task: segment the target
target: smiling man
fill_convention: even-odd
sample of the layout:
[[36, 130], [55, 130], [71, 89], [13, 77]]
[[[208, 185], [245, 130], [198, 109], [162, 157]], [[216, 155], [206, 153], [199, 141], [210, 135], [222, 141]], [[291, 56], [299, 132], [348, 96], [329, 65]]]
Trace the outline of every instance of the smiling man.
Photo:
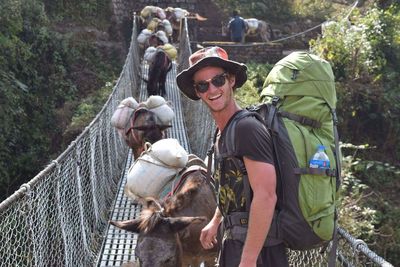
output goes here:
[[[207, 47], [192, 54], [189, 59], [189, 67], [177, 75], [177, 83], [180, 90], [189, 98], [193, 100], [202, 100], [208, 107], [216, 123], [217, 127], [215, 147], [216, 147], [214, 176], [218, 184], [218, 206], [213, 218], [201, 232], [200, 240], [204, 248], [211, 249], [217, 242], [216, 238], [219, 226], [223, 233], [222, 245], [219, 257], [219, 267], [278, 266], [282, 267], [289, 266], [283, 242], [273, 238], [267, 237], [271, 224], [277, 199], [276, 192], [276, 177], [271, 136], [262, 123], [252, 116], [245, 116], [237, 121], [232, 128], [228, 126], [243, 112], [234, 99], [234, 90], [242, 86], [247, 80], [246, 65], [229, 59], [225, 50], [219, 47]], [[231, 156], [227, 157], [225, 141], [227, 134], [235, 134], [235, 158], [239, 158], [239, 165]], [[250, 199], [245, 192], [246, 186], [250, 188]]]

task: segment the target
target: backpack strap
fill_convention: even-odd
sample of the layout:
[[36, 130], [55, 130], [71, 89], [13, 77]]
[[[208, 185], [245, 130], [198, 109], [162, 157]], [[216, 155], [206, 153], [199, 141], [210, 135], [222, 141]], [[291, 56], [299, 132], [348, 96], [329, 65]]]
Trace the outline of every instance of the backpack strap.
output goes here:
[[257, 117], [255, 118], [261, 122], [263, 122], [264, 121], [262, 117], [256, 112], [251, 110], [245, 109], [243, 110], [242, 110], [237, 114], [235, 116], [228, 126], [227, 125], [228, 129], [226, 129], [226, 139], [225, 137], [226, 151], [220, 155], [224, 157], [229, 156], [235, 156], [236, 151], [235, 146], [235, 139], [236, 135], [235, 131], [237, 122], [246, 117], [251, 117], [249, 116]]
[[284, 111], [280, 111], [277, 113], [283, 117], [284, 117], [297, 122], [303, 125], [312, 127], [313, 128], [319, 128], [321, 127], [321, 123], [320, 122], [310, 118], [306, 116], [303, 116], [296, 114]]
[[273, 96], [271, 104], [267, 106], [266, 104], [261, 105], [261, 110], [260, 111], [262, 115], [265, 119], [267, 128], [270, 129], [271, 138], [273, 147], [275, 164], [275, 168], [277, 176], [277, 196], [278, 198], [277, 205], [282, 205], [277, 208], [282, 210], [282, 206], [286, 206], [286, 197], [284, 189], [283, 191], [284, 185], [284, 179], [280, 179], [282, 172], [281, 161], [278, 149], [278, 135], [279, 131], [278, 127], [279, 127], [278, 123], [275, 123], [276, 116], [278, 113], [278, 108], [277, 106], [280, 99], [278, 96]]
[[311, 168], [294, 168], [294, 173], [296, 174], [303, 175], [307, 174], [314, 175], [320, 175], [333, 177], [336, 176], [337, 171], [334, 169], [329, 169]]
[[210, 183], [212, 179], [211, 174], [212, 160], [215, 148], [214, 146], [215, 146], [214, 142], [213, 142], [210, 148], [207, 152], [207, 169], [206, 182], [209, 183]]
[[[334, 152], [336, 161], [336, 190], [340, 190], [339, 189], [341, 182], [341, 165], [340, 156], [339, 141], [339, 137], [337, 127], [338, 121], [336, 111], [335, 109], [331, 109], [332, 116], [333, 120], [333, 130], [334, 134], [335, 146]], [[334, 232], [333, 231], [332, 245], [328, 258], [328, 267], [332, 267], [336, 266], [336, 258], [338, 242], [337, 229], [337, 219], [338, 214], [336, 209], [335, 211]]]
[[337, 128], [338, 120], [335, 109], [331, 109], [331, 111], [333, 119], [333, 128], [335, 144], [335, 148], [334, 150], [336, 162], [336, 190], [338, 190], [341, 183], [341, 167], [340, 154], [339, 141], [339, 137]]
[[[273, 122], [275, 121], [274, 120], [278, 111], [278, 107], [277, 106], [280, 99], [278, 96], [273, 96], [271, 104], [269, 107], [268, 113], [268, 117], [264, 119], [266, 119], [267, 126], [272, 130], [272, 132], [271, 136], [273, 137], [275, 136], [273, 135], [278, 133], [278, 124]], [[271, 138], [274, 139], [276, 138]]]
[[244, 164], [243, 159], [239, 158], [236, 154], [235, 143], [235, 138], [236, 136], [235, 131], [237, 122], [246, 117], [252, 116], [264, 124], [264, 121], [261, 115], [257, 113], [255, 108], [248, 108], [250, 109], [245, 109], [236, 114], [232, 121], [229, 124], [226, 130], [225, 147], [226, 151], [222, 152], [220, 156], [224, 158], [231, 158], [237, 169], [240, 170], [244, 177], [243, 180], [243, 187], [244, 193], [246, 200], [246, 211], [250, 211], [251, 200], [252, 198], [252, 193], [249, 181], [245, 176], [247, 176], [247, 171]]
[[213, 141], [210, 148], [207, 152], [207, 161], [206, 178], [206, 182], [210, 187], [213, 193], [213, 196], [216, 203], [221, 213], [222, 213], [222, 209], [220, 207], [219, 202], [217, 198], [219, 184], [213, 178], [211, 174], [213, 172], [211, 171], [212, 165], [213, 155], [215, 151], [215, 145], [218, 133], [218, 129], [217, 128], [214, 134]]
[[[335, 267], [336, 265], [336, 256], [337, 252], [338, 240], [337, 231], [338, 233], [337, 224], [337, 220], [336, 216], [335, 216], [333, 237], [332, 240], [332, 245], [328, 255], [328, 267]], [[335, 210], [335, 215], [338, 213]]]

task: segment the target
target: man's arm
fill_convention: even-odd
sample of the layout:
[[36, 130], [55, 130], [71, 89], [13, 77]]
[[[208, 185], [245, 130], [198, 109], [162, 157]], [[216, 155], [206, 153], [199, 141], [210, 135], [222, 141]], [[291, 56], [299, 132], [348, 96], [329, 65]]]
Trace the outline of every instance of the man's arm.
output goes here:
[[217, 207], [215, 211], [214, 215], [210, 222], [202, 229], [200, 236], [200, 241], [204, 249], [212, 249], [217, 242], [216, 238], [219, 225], [223, 219], [218, 207]]
[[232, 27], [232, 23], [234, 20], [235, 19], [231, 19], [228, 23], [228, 25], [227, 26], [230, 31]]
[[272, 220], [277, 199], [276, 192], [276, 176], [275, 167], [271, 164], [252, 160], [244, 156], [244, 161], [250, 184], [253, 191], [253, 199], [250, 207], [248, 231], [241, 258], [240, 267], [256, 266], [257, 258], [262, 248], [269, 230]]

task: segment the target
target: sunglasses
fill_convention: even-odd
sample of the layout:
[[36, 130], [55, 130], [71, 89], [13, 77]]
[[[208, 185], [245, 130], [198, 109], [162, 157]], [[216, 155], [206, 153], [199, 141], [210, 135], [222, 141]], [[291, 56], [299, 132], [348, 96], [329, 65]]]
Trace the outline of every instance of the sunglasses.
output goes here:
[[208, 92], [207, 91], [211, 82], [215, 87], [220, 87], [224, 85], [226, 81], [227, 74], [225, 71], [224, 73], [214, 76], [214, 77], [207, 80], [202, 81], [195, 83], [194, 82], [194, 87], [197, 92], [202, 93]]

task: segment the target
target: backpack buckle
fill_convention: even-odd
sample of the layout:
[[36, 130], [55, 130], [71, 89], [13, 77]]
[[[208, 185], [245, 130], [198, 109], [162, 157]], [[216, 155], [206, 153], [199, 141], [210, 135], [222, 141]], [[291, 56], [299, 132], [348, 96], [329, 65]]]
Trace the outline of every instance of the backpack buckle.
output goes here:
[[224, 226], [224, 227], [228, 229], [232, 227], [233, 225], [232, 221], [231, 220], [230, 216], [225, 216], [223, 220]]
[[299, 122], [304, 125], [308, 125], [309, 124], [307, 118], [303, 116], [300, 116], [300, 121]]
[[336, 111], [335, 109], [331, 109], [333, 120], [334, 125], [338, 125], [338, 120], [337, 116]]
[[280, 99], [279, 96], [273, 96], [272, 99], [272, 103], [275, 107], [277, 105]]
[[291, 79], [294, 80], [296, 80], [299, 72], [299, 70], [295, 69], [292, 70], [292, 75]]

